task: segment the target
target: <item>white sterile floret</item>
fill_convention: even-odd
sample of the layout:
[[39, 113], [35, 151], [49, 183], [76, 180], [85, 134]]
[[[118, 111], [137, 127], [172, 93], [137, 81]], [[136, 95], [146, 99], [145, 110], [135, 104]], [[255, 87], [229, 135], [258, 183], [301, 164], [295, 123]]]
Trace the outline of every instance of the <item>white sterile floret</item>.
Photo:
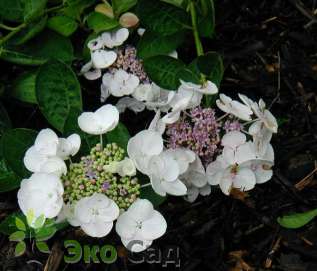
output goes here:
[[34, 145], [35, 150], [43, 155], [52, 156], [56, 155], [57, 148], [59, 143], [58, 137], [54, 131], [48, 128], [40, 131], [35, 140]]
[[187, 188], [187, 194], [184, 199], [190, 202], [194, 202], [199, 195], [199, 194], [205, 196], [210, 194], [211, 192], [211, 188], [209, 184], [207, 184], [207, 177], [205, 169], [202, 163], [200, 158], [196, 155], [195, 160], [189, 165], [188, 169], [184, 174], [180, 176], [181, 181], [183, 181]]
[[84, 77], [88, 80], [95, 80], [101, 77], [102, 75], [101, 69], [98, 69], [94, 67], [92, 61], [89, 61], [82, 67], [80, 73], [84, 75]]
[[162, 136], [165, 131], [166, 127], [166, 124], [162, 121], [161, 117], [160, 119], [161, 114], [160, 110], [157, 110], [157, 111], [149, 126], [148, 130], [151, 130], [160, 133]]
[[64, 191], [62, 183], [58, 176], [53, 174], [43, 173], [33, 173], [29, 179], [22, 180], [20, 188], [17, 195], [18, 199], [18, 203], [22, 211], [26, 216], [30, 213], [33, 213], [36, 218], [42, 215], [46, 218], [53, 218], [57, 216], [61, 210], [63, 205], [63, 198], [62, 196]]
[[278, 126], [277, 121], [276, 119], [268, 109], [266, 109], [266, 105], [264, 101], [260, 98], [259, 103], [257, 103], [253, 101], [244, 95], [240, 94], [239, 95], [240, 99], [253, 110], [254, 114], [256, 115], [260, 122], [262, 122], [268, 130], [269, 130], [273, 133], [277, 133]]
[[194, 162], [196, 158], [196, 156], [194, 152], [188, 149], [182, 148], [177, 148], [175, 149], [169, 149], [165, 150], [165, 154], [172, 157], [177, 163], [179, 168], [179, 173], [180, 175], [186, 172], [190, 164]]
[[64, 203], [62, 208], [55, 221], [55, 223], [61, 223], [67, 221], [71, 226], [76, 227], [80, 226], [80, 222], [75, 218], [75, 212], [74, 214], [75, 208], [75, 203], [72, 204], [68, 203]]
[[181, 84], [178, 89], [176, 93], [170, 101], [169, 104], [172, 108], [171, 112], [167, 113], [162, 119], [166, 124], [171, 124], [176, 122], [179, 118], [182, 111], [196, 107], [200, 105], [202, 100], [203, 94], [215, 94], [218, 92], [218, 88], [211, 81], [207, 81], [205, 85], [199, 85], [188, 82], [185, 82], [181, 80]]
[[134, 162], [136, 167], [141, 173], [145, 174], [149, 174], [149, 162], [152, 156], [160, 154], [163, 150], [163, 139], [160, 133], [153, 131], [147, 130], [143, 130], [134, 136], [130, 138], [128, 143], [127, 150], [129, 156]]
[[234, 131], [226, 134], [223, 138], [221, 143], [224, 147], [222, 155], [218, 156], [216, 160], [208, 165], [206, 172], [208, 176], [208, 180], [209, 184], [214, 185], [219, 185], [222, 191], [227, 195], [229, 195], [232, 187], [239, 189], [242, 191], [247, 191], [253, 189], [256, 183], [256, 178], [255, 174], [251, 168], [249, 164], [245, 163], [256, 158], [252, 150], [251, 143], [246, 141], [245, 135], [240, 132]]
[[117, 69], [114, 74], [108, 73], [104, 74], [102, 80], [102, 82], [104, 86], [108, 90], [110, 94], [116, 97], [121, 97], [123, 96], [132, 94], [136, 88], [139, 84], [139, 79], [137, 76], [128, 73], [122, 69]]
[[103, 106], [94, 112], [85, 112], [81, 114], [78, 118], [78, 124], [80, 128], [80, 129], [89, 134], [98, 135], [100, 135], [108, 132], [114, 129], [117, 125], [119, 121], [119, 112], [116, 107], [109, 104]]
[[175, 95], [175, 91], [171, 91], [163, 89], [158, 86], [154, 83], [151, 84], [152, 87], [152, 91], [153, 97], [145, 102], [146, 106], [149, 110], [159, 110], [162, 112], [166, 112], [171, 108], [170, 104]]
[[158, 194], [162, 196], [166, 196], [166, 194], [177, 196], [181, 196], [187, 194], [187, 189], [184, 183], [179, 180], [179, 176], [181, 171], [179, 164], [179, 162], [175, 160], [175, 156], [169, 152], [164, 151], [160, 154], [152, 157], [149, 162], [149, 170], [150, 174], [149, 174], [152, 187], [154, 191]]
[[120, 29], [112, 31], [113, 32], [106, 32], [101, 35], [101, 38], [104, 46], [111, 48], [119, 46], [123, 44], [127, 39], [129, 35], [129, 30], [126, 28], [120, 28]]
[[139, 101], [150, 101], [154, 100], [155, 91], [153, 88], [152, 84], [147, 83], [141, 84], [139, 84], [135, 89], [132, 95], [133, 97]]
[[154, 210], [153, 206], [151, 202], [145, 199], [137, 199], [125, 212], [120, 215], [116, 223], [116, 231], [121, 238], [123, 245], [129, 250], [133, 252], [139, 252], [143, 251], [148, 248], [152, 244], [153, 240], [160, 238], [166, 232], [167, 226], [166, 220], [164, 218], [158, 211]]
[[215, 84], [208, 80], [204, 83], [201, 85], [195, 84], [190, 82], [186, 82], [182, 80], [180, 80], [181, 82], [181, 86], [189, 90], [196, 91], [208, 95], [213, 95], [218, 93], [218, 88]]
[[119, 215], [119, 208], [115, 202], [107, 197], [105, 194], [96, 193], [91, 196], [82, 198], [76, 203], [74, 213], [74, 217], [79, 224], [82, 230], [88, 235], [92, 237], [96, 237], [100, 238], [106, 236], [111, 230], [113, 226], [113, 222]]
[[139, 101], [134, 98], [127, 96], [120, 98], [116, 105], [117, 108], [120, 113], [126, 112], [125, 111], [127, 108], [135, 113], [143, 112], [141, 111], [145, 110], [145, 105], [144, 103]]
[[77, 134], [73, 134], [66, 138], [59, 138], [59, 142], [57, 150], [57, 156], [65, 160], [69, 158], [71, 156], [73, 156], [77, 154], [80, 148], [81, 144], [81, 139], [79, 135]]
[[133, 160], [127, 157], [120, 161], [116, 161], [112, 162], [109, 164], [104, 166], [103, 169], [107, 171], [112, 173], [116, 173], [123, 177], [126, 176], [135, 176], [136, 174], [136, 168], [134, 163]]
[[253, 113], [249, 106], [243, 104], [237, 101], [232, 100], [231, 98], [223, 94], [220, 94], [220, 99], [217, 100], [216, 103], [220, 110], [221, 110], [229, 114], [231, 114], [241, 119], [246, 121], [250, 121], [251, 120], [251, 116]]
[[25, 166], [29, 171], [34, 172], [53, 173], [59, 176], [66, 174], [67, 170], [66, 164], [64, 163], [63, 158], [59, 156], [58, 150], [59, 146], [59, 138], [53, 130], [49, 129], [42, 129], [36, 137], [34, 145], [29, 148], [26, 152], [23, 161]]
[[272, 138], [273, 134], [271, 130], [269, 130], [261, 120], [257, 121], [256, 121], [250, 125], [249, 130], [249, 134], [252, 135], [256, 153], [259, 156], [263, 156], [266, 152], [268, 146]]
[[93, 67], [94, 67], [97, 69], [102, 69], [106, 68], [110, 66], [115, 62], [117, 58], [117, 54], [113, 51], [104, 50], [102, 49], [97, 49], [99, 50], [92, 51], [91, 54], [91, 59]]
[[98, 50], [104, 47], [104, 44], [102, 39], [100, 35], [99, 37], [96, 38], [91, 40], [87, 43], [87, 46], [91, 51]]

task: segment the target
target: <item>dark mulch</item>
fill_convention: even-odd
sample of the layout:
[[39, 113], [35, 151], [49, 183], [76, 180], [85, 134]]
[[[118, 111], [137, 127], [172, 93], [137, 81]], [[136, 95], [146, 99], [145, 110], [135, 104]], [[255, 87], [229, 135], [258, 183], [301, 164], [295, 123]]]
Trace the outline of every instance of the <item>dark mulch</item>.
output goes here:
[[[314, 209], [317, 205], [317, 195], [316, 176], [312, 175], [305, 183], [297, 184], [313, 170], [317, 152], [317, 19], [317, 1], [281, 0], [272, 1], [238, 0], [218, 0], [216, 5], [217, 17], [217, 37], [213, 40], [204, 42], [206, 52], [214, 50], [223, 53], [226, 71], [220, 91], [234, 95], [240, 91], [255, 99], [262, 97], [268, 104], [272, 104], [272, 111], [278, 118], [281, 123], [278, 135], [274, 137], [273, 144], [276, 151], [276, 162], [274, 178], [269, 182], [258, 186], [250, 192], [248, 197], [238, 199], [240, 195], [236, 195], [236, 199], [224, 196], [217, 188], [209, 198], [200, 198], [193, 204], [189, 204], [178, 198], [169, 198], [161, 209], [168, 222], [168, 233], [154, 244], [161, 250], [164, 256], [169, 248], [179, 248], [180, 268], [176, 268], [174, 264], [168, 264], [166, 269], [220, 271], [225, 270], [239, 271], [248, 270], [317, 271], [317, 227], [316, 220], [298, 230], [287, 230], [280, 228], [276, 221], [279, 215]], [[5, 236], [0, 236], [1, 264], [4, 270], [42, 270], [48, 259], [45, 255], [30, 251], [23, 258], [13, 258], [11, 245]], [[58, 268], [54, 263], [47, 265], [47, 270], [160, 270], [165, 268], [159, 263], [137, 265], [130, 262], [123, 251], [115, 264], [83, 264], [65, 265], [62, 260]], [[10, 105], [8, 111], [15, 112], [14, 125], [40, 128], [44, 120], [35, 108], [20, 109], [27, 114], [18, 114], [15, 107], [21, 105]], [[150, 116], [135, 116], [131, 113], [124, 116], [123, 122], [135, 133], [144, 123], [148, 123]], [[94, 107], [99, 95], [99, 84], [83, 82], [86, 101]], [[15, 193], [1, 196], [1, 217], [16, 207]], [[73, 236], [72, 232], [58, 233], [49, 244], [62, 245], [64, 239]], [[190, 57], [194, 51], [189, 45], [180, 52]], [[83, 243], [95, 244], [96, 240], [84, 239]], [[114, 235], [113, 243], [120, 244], [119, 239]], [[98, 243], [111, 243], [108, 238]]]

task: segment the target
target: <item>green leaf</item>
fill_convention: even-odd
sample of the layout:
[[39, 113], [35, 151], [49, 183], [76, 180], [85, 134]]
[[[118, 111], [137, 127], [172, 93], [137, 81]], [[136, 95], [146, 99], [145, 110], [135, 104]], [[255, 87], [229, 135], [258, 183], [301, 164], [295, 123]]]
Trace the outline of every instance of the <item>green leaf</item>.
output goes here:
[[76, 30], [78, 26], [77, 22], [73, 19], [69, 17], [60, 15], [57, 15], [59, 16], [50, 17], [47, 23], [47, 27], [64, 36], [67, 37], [74, 33]]
[[165, 2], [173, 5], [177, 7], [183, 8], [185, 6], [186, 0], [162, 0], [160, 1]]
[[183, 43], [185, 37], [185, 33], [183, 31], [175, 33], [171, 35], [167, 35], [163, 36], [157, 33], [152, 32], [150, 31], [146, 31], [140, 40], [137, 46], [137, 50], [138, 56], [139, 57], [143, 59], [157, 55], [164, 55], [170, 53], [178, 47]]
[[47, 0], [23, 0], [24, 4], [24, 21], [28, 22], [35, 19], [36, 18], [40, 17], [44, 12], [44, 10], [46, 6]]
[[65, 123], [72, 108], [82, 110], [82, 102], [80, 85], [72, 69], [62, 62], [57, 60], [53, 60], [46, 63], [40, 67], [36, 81], [36, 93], [38, 102], [40, 109], [50, 124], [60, 131], [63, 131]]
[[54, 236], [55, 232], [56, 234], [57, 228], [55, 227], [43, 227], [38, 230], [40, 231], [35, 232], [35, 237], [37, 241], [45, 241], [49, 239]]
[[8, 45], [4, 48], [0, 49], [0, 58], [7, 61], [17, 64], [24, 65], [40, 65], [46, 62], [48, 59], [53, 58], [66, 62], [70, 62], [74, 59], [72, 43], [69, 39], [49, 30], [45, 30], [37, 36], [22, 46], [18, 46]]
[[180, 84], [180, 72], [186, 67], [184, 63], [179, 60], [169, 56], [165, 56], [159, 55], [161, 56], [156, 56], [148, 58], [144, 60], [144, 67], [147, 74], [153, 82], [154, 81], [157, 85], [163, 88], [171, 90], [176, 90]]
[[13, 82], [12, 90], [11, 95], [15, 98], [23, 102], [31, 103], [33, 104], [37, 104], [36, 94], [35, 89], [35, 85], [37, 74], [37, 70], [33, 71], [28, 71], [19, 75]]
[[[1, 221], [0, 226], [0, 232], [6, 235], [9, 235], [19, 230], [17, 227], [16, 222], [16, 218], [18, 218], [22, 220], [25, 225], [28, 225], [27, 222], [26, 216], [23, 215], [22, 212], [16, 212], [9, 215], [3, 220]], [[59, 230], [63, 229], [68, 226], [68, 223], [66, 222], [59, 223], [55, 223], [54, 219], [46, 219], [44, 226], [39, 230], [41, 231], [48, 228], [50, 229], [47, 231], [54, 231], [54, 229]], [[25, 233], [27, 238], [31, 238], [35, 237], [36, 234], [33, 229], [27, 226]]]
[[23, 21], [24, 8], [21, 0], [0, 0], [0, 17], [3, 21], [4, 20], [15, 22], [19, 22]]
[[6, 110], [0, 102], [0, 137], [6, 130], [11, 128], [11, 121], [8, 114]]
[[37, 132], [33, 130], [21, 128], [16, 128], [18, 129], [13, 129], [6, 131], [1, 139], [1, 144], [4, 158], [9, 168], [13, 170], [20, 177], [24, 178], [30, 175], [30, 174], [25, 167], [23, 163], [23, 158], [27, 149], [34, 144], [34, 140], [36, 139]]
[[4, 159], [2, 159], [4, 158], [0, 159], [0, 192], [5, 192], [13, 190], [19, 187], [20, 186], [21, 178], [22, 177], [17, 176], [12, 170], [8, 168]]
[[115, 16], [117, 17], [122, 13], [127, 11], [137, 4], [138, 1], [136, 0], [112, 0], [112, 5]]
[[65, 0], [64, 2], [65, 6], [62, 10], [61, 8], [61, 14], [74, 19], [80, 21], [80, 17], [86, 8], [87, 8], [95, 4], [96, 4], [97, 1], [95, 0]]
[[94, 30], [94, 32], [98, 33], [102, 31], [107, 31], [115, 28], [120, 25], [119, 24], [115, 19], [112, 19], [108, 17], [103, 14], [97, 12], [93, 12], [88, 16], [87, 21], [88, 27], [93, 30]]
[[200, 36], [205, 37], [209, 37], [209, 38], [213, 37], [214, 33], [215, 25], [215, 11], [214, 4], [213, 0], [201, 0], [198, 2], [197, 9], [197, 18], [198, 29]]
[[280, 216], [277, 220], [280, 225], [285, 228], [292, 229], [296, 229], [302, 227], [308, 223], [312, 220], [317, 216], [317, 209], [316, 209], [302, 213], [296, 213], [294, 214], [281, 217]]
[[26, 243], [23, 241], [22, 241], [18, 243], [17, 244], [15, 248], [15, 256], [18, 257], [24, 254], [26, 249]]
[[26, 226], [22, 219], [18, 218], [20, 217], [15, 217], [15, 224], [17, 228], [18, 229], [22, 231], [26, 231]]
[[191, 29], [190, 22], [190, 18], [188, 14], [184, 10], [168, 4], [155, 0], [140, 0], [138, 3], [136, 12], [140, 20], [147, 30], [151, 30], [155, 32], [159, 33], [163, 35], [170, 35], [176, 32], [186, 29]]
[[36, 21], [32, 22], [27, 25], [26, 27], [21, 30], [16, 34], [9, 40], [9, 44], [16, 45], [20, 45], [25, 43], [30, 40], [38, 34], [45, 28], [47, 20], [47, 16], [46, 16]]
[[126, 150], [128, 142], [130, 138], [130, 135], [128, 130], [124, 124], [123, 123], [119, 123], [115, 129], [111, 131], [106, 134], [107, 142], [112, 143], [116, 143], [125, 150]]
[[16, 242], [21, 241], [25, 239], [25, 232], [23, 231], [17, 231], [13, 233], [9, 236], [9, 240], [12, 241]]
[[[45, 216], [42, 213], [40, 216], [36, 218], [34, 223], [33, 226], [34, 229], [41, 229], [39, 228], [43, 227], [44, 224], [46, 220]], [[27, 218], [28, 222], [29, 222], [28, 216]]]
[[45, 253], [50, 253], [50, 250], [48, 246], [45, 242], [41, 241], [36, 241], [36, 246], [40, 252]]
[[197, 74], [202, 73], [207, 76], [206, 77], [206, 78], [214, 83], [219, 87], [224, 73], [224, 69], [223, 65], [222, 58], [218, 53], [214, 52], [209, 52], [204, 55], [197, 58], [189, 65], [189, 67], [193, 72]]

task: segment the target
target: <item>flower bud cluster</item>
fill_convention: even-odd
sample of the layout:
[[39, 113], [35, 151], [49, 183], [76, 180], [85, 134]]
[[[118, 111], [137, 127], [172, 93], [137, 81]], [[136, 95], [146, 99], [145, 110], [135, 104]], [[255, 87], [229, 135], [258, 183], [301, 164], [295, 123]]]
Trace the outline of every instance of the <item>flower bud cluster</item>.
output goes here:
[[124, 150], [115, 143], [107, 144], [103, 150], [101, 149], [101, 145], [99, 144], [92, 148], [90, 154], [87, 156], [82, 157], [80, 163], [72, 163], [66, 176], [62, 177], [65, 191], [64, 194], [64, 202], [74, 203], [84, 197], [88, 197], [96, 193], [102, 193], [106, 195], [117, 203], [120, 209], [126, 209], [138, 198], [139, 194], [140, 185], [138, 182], [137, 178], [128, 176], [121, 177], [120, 175], [106, 171], [106, 166], [113, 162], [118, 162], [124, 159]]

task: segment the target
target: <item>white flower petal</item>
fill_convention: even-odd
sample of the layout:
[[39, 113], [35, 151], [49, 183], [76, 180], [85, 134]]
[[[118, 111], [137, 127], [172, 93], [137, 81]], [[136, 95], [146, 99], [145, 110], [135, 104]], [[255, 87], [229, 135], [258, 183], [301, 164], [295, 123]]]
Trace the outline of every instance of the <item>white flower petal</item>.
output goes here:
[[187, 191], [185, 184], [178, 179], [172, 182], [162, 182], [161, 184], [163, 188], [166, 192], [167, 193], [171, 195], [178, 196], [186, 195]]
[[240, 189], [242, 191], [248, 191], [254, 188], [255, 187], [256, 181], [255, 175], [252, 170], [251, 170], [247, 168], [239, 168], [237, 173], [233, 181], [233, 187]]
[[98, 69], [102, 69], [106, 68], [110, 66], [116, 61], [117, 55], [114, 51], [109, 51], [100, 49], [92, 52], [91, 53], [91, 60], [93, 64], [94, 67]]
[[113, 222], [106, 222], [100, 221], [96, 221], [94, 222], [93, 222], [85, 224], [81, 224], [81, 227], [84, 232], [88, 235], [92, 237], [99, 238], [104, 237], [109, 234], [113, 226]]
[[54, 131], [48, 128], [40, 131], [35, 140], [34, 146], [36, 150], [37, 151], [42, 154], [49, 156], [53, 156], [56, 155], [57, 148], [58, 144], [58, 137]]
[[227, 146], [233, 149], [234, 149], [243, 144], [246, 142], [246, 138], [245, 134], [244, 134], [239, 131], [232, 131], [230, 132], [225, 134], [222, 139], [221, 141], [221, 145], [223, 146]]
[[48, 159], [46, 155], [42, 154], [37, 151], [36, 150], [34, 146], [33, 146], [29, 148], [25, 154], [23, 161], [25, 166], [29, 171], [34, 172], [40, 172], [40, 169], [41, 167], [46, 161]]
[[167, 226], [166, 220], [164, 218], [158, 211], [154, 210], [151, 217], [142, 223], [142, 227], [140, 231], [141, 236], [146, 240], [153, 240], [158, 238], [162, 236], [166, 232]]
[[51, 173], [56, 175], [60, 177], [62, 175], [66, 175], [67, 171], [67, 168], [65, 163], [61, 158], [57, 157], [51, 157], [47, 159], [46, 162], [41, 165], [40, 172], [47, 173]]

